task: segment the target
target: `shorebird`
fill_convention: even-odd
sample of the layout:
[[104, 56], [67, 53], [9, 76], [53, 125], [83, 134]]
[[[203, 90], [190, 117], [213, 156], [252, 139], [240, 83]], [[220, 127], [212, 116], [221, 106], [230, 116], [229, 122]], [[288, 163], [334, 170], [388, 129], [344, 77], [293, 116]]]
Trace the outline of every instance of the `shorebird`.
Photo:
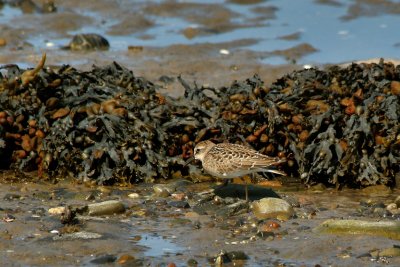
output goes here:
[[[255, 150], [242, 145], [227, 143], [214, 144], [213, 142], [206, 140], [208, 141], [203, 141], [197, 144], [194, 149], [194, 158], [201, 161], [204, 170], [215, 177], [223, 179], [229, 179], [259, 172], [269, 172], [281, 175], [286, 175], [285, 173], [274, 169], [270, 169], [269, 167], [285, 162], [285, 159], [274, 157], [270, 157], [262, 154]], [[247, 182], [245, 186], [246, 201], [248, 201], [248, 193]]]

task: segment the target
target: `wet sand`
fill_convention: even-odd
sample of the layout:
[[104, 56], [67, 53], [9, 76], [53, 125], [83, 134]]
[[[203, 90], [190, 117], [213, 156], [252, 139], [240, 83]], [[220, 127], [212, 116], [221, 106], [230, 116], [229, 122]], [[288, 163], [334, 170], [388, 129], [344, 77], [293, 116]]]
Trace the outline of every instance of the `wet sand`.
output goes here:
[[[372, 195], [360, 190], [311, 189], [306, 191], [299, 183], [273, 188], [277, 193], [294, 206], [296, 216], [287, 221], [280, 221], [275, 219], [257, 220], [252, 212], [243, 210], [237, 214], [222, 211], [228, 206], [216, 196], [207, 204], [199, 205], [196, 199], [215, 186], [215, 183], [206, 182], [198, 184], [187, 183], [170, 196], [158, 196], [151, 183], [125, 187], [104, 187], [61, 180], [56, 184], [36, 180], [23, 182], [11, 182], [13, 174], [3, 172], [0, 196], [2, 202], [0, 211], [2, 216], [0, 241], [2, 263], [9, 265], [59, 266], [96, 265], [95, 262], [131, 266], [165, 266], [171, 262], [179, 266], [187, 266], [188, 262], [197, 262], [199, 266], [214, 265], [213, 261], [222, 251], [229, 252], [238, 251], [248, 258], [242, 261], [235, 261], [236, 266], [262, 266], [303, 265], [364, 266], [376, 263], [386, 263], [390, 266], [400, 265], [399, 258], [373, 258], [369, 253], [374, 250], [388, 248], [398, 244], [398, 240], [392, 240], [384, 237], [363, 235], [335, 235], [314, 233], [313, 229], [324, 221], [331, 218], [340, 218], [376, 221], [385, 221], [393, 219], [386, 219], [371, 211], [360, 216], [361, 203], [379, 204], [393, 201], [399, 190], [390, 193], [381, 191]], [[121, 214], [97, 216], [78, 215], [76, 224], [64, 225], [60, 222], [60, 216], [51, 212], [51, 208], [70, 206], [83, 206], [94, 203], [110, 200], [120, 201], [127, 209]], [[168, 186], [178, 181], [171, 180], [164, 184], [155, 184], [159, 186]], [[191, 203], [184, 207], [180, 206], [181, 196], [185, 196], [183, 202]], [[243, 193], [244, 186], [238, 184], [237, 188]], [[256, 193], [250, 186], [250, 195]], [[226, 190], [232, 194], [232, 188]], [[230, 263], [223, 266], [234, 266]]]
[[[144, 184], [125, 187], [102, 187], [62, 180], [55, 184], [34, 178], [19, 182], [20, 177], [8, 172], [3, 172], [0, 193], [0, 213], [3, 219], [0, 225], [0, 240], [2, 263], [8, 265], [66, 265], [94, 265], [93, 259], [122, 265], [125, 258], [128, 266], [146, 265], [166, 265], [173, 262], [178, 266], [184, 266], [193, 258], [199, 266], [212, 265], [208, 259], [216, 256], [222, 251], [242, 251], [250, 258], [242, 263], [246, 266], [320, 265], [345, 266], [376, 265], [396, 266], [400, 264], [399, 258], [374, 258], [367, 255], [371, 250], [387, 248], [399, 244], [396, 240], [361, 235], [351, 236], [322, 235], [314, 233], [310, 230], [328, 218], [353, 218], [369, 220], [383, 220], [384, 216], [355, 216], [361, 201], [373, 203], [392, 203], [398, 194], [398, 190], [381, 196], [371, 196], [358, 190], [337, 191], [333, 189], [324, 189], [320, 192], [305, 191], [301, 184], [295, 184], [299, 190], [285, 192], [292, 188], [284, 187], [276, 189], [279, 194], [293, 198], [300, 204], [296, 209], [297, 218], [284, 222], [277, 221], [281, 226], [271, 239], [250, 239], [256, 232], [251, 225], [253, 218], [251, 212], [236, 216], [224, 215], [202, 215], [192, 210], [171, 206], [167, 203], [175, 199], [171, 196], [163, 197], [153, 195], [153, 186]], [[78, 69], [87, 70], [93, 65], [103, 66], [115, 60], [130, 69], [138, 76], [142, 76], [163, 86], [162, 92], [175, 96], [182, 94], [183, 89], [176, 78], [179, 74], [189, 82], [218, 87], [259, 74], [267, 85], [289, 72], [304, 67], [293, 63], [282, 65], [271, 65], [260, 62], [270, 53], [288, 58], [291, 63], [316, 50], [312, 44], [295, 45], [291, 48], [267, 52], [254, 51], [244, 48], [258, 40], [247, 38], [217, 43], [177, 44], [162, 46], [139, 46], [134, 42], [113, 47], [110, 51], [77, 52], [60, 50], [59, 46], [67, 44], [71, 37], [71, 31], [78, 31], [84, 25], [90, 30], [103, 23], [118, 22], [109, 27], [107, 34], [116, 37], [137, 34], [143, 39], [155, 37], [144, 32], [156, 25], [137, 10], [144, 10], [147, 14], [186, 19], [201, 26], [194, 29], [188, 26], [182, 33], [186, 39], [226, 32], [243, 27], [257, 27], [259, 21], [249, 18], [240, 23], [229, 23], [237, 15], [218, 5], [200, 6], [188, 3], [184, 4], [170, 3], [133, 6], [130, 1], [122, 1], [120, 6], [111, 1], [84, 2], [72, 0], [57, 3], [58, 13], [44, 14], [38, 11], [21, 11], [20, 15], [1, 25], [1, 36], [7, 43], [0, 51], [0, 64], [19, 64], [23, 67], [33, 67], [39, 60], [43, 51], [47, 53], [47, 65], [59, 66], [67, 63]], [[76, 229], [65, 230], [58, 216], [49, 214], [49, 208], [70, 205], [82, 205], [117, 198], [128, 208], [125, 214], [82, 218]], [[100, 234], [100, 238], [88, 239], [57, 240], [60, 231], [83, 231]], [[183, 190], [184, 195], [199, 194], [215, 185], [214, 183], [200, 183]], [[274, 17], [274, 9], [260, 10], [260, 17], [265, 23]], [[47, 47], [42, 35], [49, 36], [48, 41], [59, 40], [54, 47]], [[356, 4], [347, 17], [354, 19], [358, 13]], [[173, 77], [172, 82], [168, 83], [158, 80], [162, 76]], [[136, 191], [140, 196], [135, 200], [127, 196]], [[282, 35], [283, 39], [297, 39], [298, 35], [288, 36]], [[334, 5], [336, 1], [319, 1]], [[41, 7], [41, 1], [34, 1], [37, 7]], [[8, 214], [15, 218], [7, 222]], [[382, 12], [397, 10], [390, 7]], [[236, 2], [263, 2], [259, 1], [231, 1]], [[182, 13], [176, 12], [177, 8], [182, 8]], [[125, 12], [121, 7], [125, 7], [130, 12]]]

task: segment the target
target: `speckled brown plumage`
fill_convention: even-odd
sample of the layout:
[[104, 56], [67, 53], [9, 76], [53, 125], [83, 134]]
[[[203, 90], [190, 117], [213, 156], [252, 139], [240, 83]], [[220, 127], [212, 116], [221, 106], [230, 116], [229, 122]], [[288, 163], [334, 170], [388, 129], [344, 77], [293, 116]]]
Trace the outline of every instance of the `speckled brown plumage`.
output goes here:
[[260, 153], [253, 149], [240, 145], [227, 143], [215, 144], [210, 141], [203, 141], [196, 145], [194, 150], [195, 158], [201, 161], [205, 171], [216, 177], [228, 179], [245, 175], [257, 172], [270, 172], [284, 175], [284, 173], [276, 170], [267, 169], [268, 167], [280, 164], [285, 161], [284, 159], [269, 157]]

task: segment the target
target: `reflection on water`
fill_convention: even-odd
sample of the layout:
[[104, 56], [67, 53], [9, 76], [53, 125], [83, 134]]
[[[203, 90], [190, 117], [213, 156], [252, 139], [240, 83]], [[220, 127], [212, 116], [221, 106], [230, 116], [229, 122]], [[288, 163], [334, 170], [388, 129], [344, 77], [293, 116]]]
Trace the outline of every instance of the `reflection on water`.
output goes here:
[[148, 248], [149, 249], [144, 252], [144, 256], [149, 257], [159, 257], [168, 254], [175, 254], [184, 250], [183, 248], [179, 246], [174, 243], [169, 239], [158, 235], [156, 234], [143, 234], [137, 244]]

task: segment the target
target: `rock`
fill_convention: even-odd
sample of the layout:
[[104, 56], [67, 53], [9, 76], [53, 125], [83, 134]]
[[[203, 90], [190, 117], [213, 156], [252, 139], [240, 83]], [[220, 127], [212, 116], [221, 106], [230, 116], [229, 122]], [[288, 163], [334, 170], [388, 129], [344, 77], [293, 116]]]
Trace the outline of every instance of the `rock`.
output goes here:
[[299, 226], [297, 229], [297, 231], [301, 232], [302, 231], [306, 231], [311, 229], [311, 227], [309, 226], [301, 225], [303, 226]]
[[52, 215], [60, 215], [65, 212], [65, 207], [57, 207], [53, 208], [50, 208], [48, 211], [49, 214]]
[[218, 256], [212, 259], [210, 259], [210, 262], [214, 262], [214, 266], [224, 266], [224, 264], [229, 263], [233, 261], [240, 260], [238, 261], [247, 260], [249, 257], [242, 251], [230, 251], [232, 252], [221, 251]]
[[122, 202], [121, 202], [117, 200], [111, 200], [102, 202], [98, 203], [90, 204], [88, 206], [88, 215], [93, 216], [109, 215], [122, 213], [125, 212], [125, 207]]
[[168, 202], [168, 205], [172, 207], [181, 208], [188, 208], [191, 206], [187, 203], [189, 202], [183, 201], [172, 201]]
[[3, 199], [8, 201], [17, 200], [18, 200], [22, 199], [21, 195], [13, 193], [9, 193], [5, 195]]
[[70, 207], [66, 207], [63, 213], [61, 214], [60, 218], [60, 222], [63, 224], [73, 224], [78, 222], [76, 218], [76, 210], [72, 210]]
[[71, 41], [68, 46], [64, 47], [64, 49], [77, 50], [83, 51], [90, 50], [108, 50], [109, 48], [109, 43], [107, 39], [102, 36], [98, 34], [89, 33], [87, 34], [79, 34], [75, 35]]
[[281, 226], [278, 222], [274, 221], [266, 221], [268, 222], [261, 223], [258, 227], [259, 230], [262, 231], [271, 232], [276, 230], [280, 228]]
[[400, 221], [380, 221], [376, 222], [374, 221], [352, 220], [343, 220], [329, 219], [312, 230], [315, 232], [321, 233], [336, 234], [358, 234], [378, 236], [383, 236], [388, 238], [400, 240]]
[[194, 259], [189, 259], [187, 262], [187, 266], [191, 267], [195, 267], [198, 266], [198, 262]]
[[221, 267], [225, 264], [228, 263], [232, 262], [231, 261], [227, 255], [228, 254], [224, 251], [221, 251], [215, 258], [211, 258], [209, 261], [214, 264], [215, 267]]
[[119, 263], [117, 264], [128, 264], [128, 265], [134, 261], [135, 259], [135, 257], [128, 254], [124, 254], [120, 256], [117, 262]]
[[113, 255], [104, 255], [102, 256], [101, 256], [97, 258], [90, 261], [91, 263], [96, 264], [107, 264], [115, 262], [117, 259], [117, 257]]
[[5, 222], [12, 222], [17, 218], [11, 214], [7, 213], [2, 217], [2, 220]]
[[387, 205], [386, 208], [387, 210], [391, 211], [392, 210], [396, 210], [398, 207], [396, 203], [391, 203]]
[[384, 249], [381, 251], [378, 250], [371, 252], [371, 256], [376, 257], [396, 257], [400, 256], [400, 248], [398, 247], [393, 247]]
[[238, 201], [236, 202], [222, 207], [217, 209], [216, 212], [217, 216], [228, 217], [235, 215], [246, 213], [248, 210], [249, 205], [248, 204], [246, 201]]
[[78, 232], [72, 233], [69, 234], [66, 234], [59, 236], [58, 235], [53, 237], [54, 242], [55, 241], [64, 240], [64, 241], [66, 240], [87, 239], [98, 239], [102, 237], [102, 235], [97, 233], [82, 231]]
[[238, 260], [246, 260], [250, 258], [242, 251], [230, 251], [232, 252], [228, 252], [227, 255], [229, 258], [229, 259], [233, 261]]
[[184, 179], [178, 179], [171, 182], [172, 183], [164, 184], [157, 184], [153, 186], [153, 189], [156, 196], [163, 197], [167, 197], [177, 191], [177, 189], [182, 189], [182, 188], [192, 184], [193, 183], [189, 181]]
[[175, 199], [179, 201], [183, 201], [186, 197], [186, 194], [184, 193], [174, 193], [170, 195]]
[[400, 196], [397, 196], [394, 202], [397, 206], [398, 207], [400, 207]]
[[280, 220], [287, 220], [294, 215], [294, 211], [291, 205], [287, 201], [277, 198], [263, 198], [258, 201], [254, 201], [251, 206], [252, 210], [257, 218], [260, 219], [276, 218]]
[[[183, 189], [188, 186], [194, 184], [190, 181], [185, 179], [177, 179], [168, 184], [169, 187], [175, 191]], [[171, 194], [173, 193], [172, 191]]]
[[191, 39], [195, 37], [199, 34], [199, 30], [198, 28], [188, 27], [186, 28], [182, 31], [182, 33], [187, 39]]
[[314, 185], [309, 188], [309, 191], [317, 193], [320, 193], [326, 191], [326, 186], [324, 184], [320, 183], [319, 183], [315, 185]]
[[386, 196], [392, 193], [392, 190], [388, 187], [384, 185], [372, 185], [374, 186], [369, 186], [365, 188], [362, 189], [362, 192], [369, 195], [380, 196]]
[[130, 193], [128, 196], [129, 198], [136, 199], [140, 197], [141, 196], [137, 193]]
[[374, 208], [373, 210], [373, 214], [376, 215], [380, 217], [384, 217], [389, 215], [389, 211], [384, 208], [376, 207], [378, 208]]
[[256, 236], [262, 238], [264, 240], [270, 241], [274, 240], [275, 236], [275, 233], [268, 231], [261, 231], [257, 232]]
[[171, 191], [176, 189], [173, 189], [167, 185], [163, 184], [157, 184], [153, 186], [153, 190], [156, 196], [161, 197], [166, 197], [170, 196], [173, 191]]

